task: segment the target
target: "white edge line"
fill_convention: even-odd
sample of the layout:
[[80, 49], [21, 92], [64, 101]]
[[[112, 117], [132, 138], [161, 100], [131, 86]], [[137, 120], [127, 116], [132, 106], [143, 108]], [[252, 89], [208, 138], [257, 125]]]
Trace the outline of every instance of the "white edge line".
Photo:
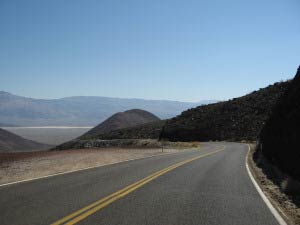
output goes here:
[[280, 225], [287, 225], [287, 223], [285, 221], [275, 208], [270, 201], [263, 192], [262, 190], [256, 181], [252, 174], [250, 168], [249, 170], [248, 159], [250, 153], [250, 149], [251, 149], [250, 145], [248, 143], [248, 147], [249, 149], [247, 153], [246, 160], [246, 165], [247, 171], [251, 180], [259, 194], [269, 209]]
[[142, 159], [151, 158], [153, 157], [178, 153], [176, 152], [169, 152], [171, 153], [167, 153], [152, 155], [144, 157], [140, 157], [129, 159], [127, 160], [110, 163], [95, 166], [83, 168], [80, 169], [63, 172], [61, 172], [44, 176], [38, 177], [35, 178], [22, 180], [8, 183], [2, 184], [0, 184], [0, 187], [16, 184], [30, 181], [47, 178], [62, 175], [72, 173], [80, 171], [88, 170], [90, 169], [102, 167], [112, 165], [121, 163], [126, 162]]

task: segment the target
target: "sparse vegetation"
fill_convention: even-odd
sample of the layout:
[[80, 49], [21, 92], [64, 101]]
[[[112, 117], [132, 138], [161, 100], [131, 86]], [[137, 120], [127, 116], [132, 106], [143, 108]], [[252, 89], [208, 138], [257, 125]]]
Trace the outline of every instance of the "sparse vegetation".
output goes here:
[[115, 130], [110, 132], [95, 136], [96, 138], [105, 140], [118, 139], [158, 139], [162, 129], [165, 123], [163, 120], [161, 121], [152, 122], [141, 125], [136, 126], [122, 129]]
[[286, 90], [290, 83], [290, 81], [278, 83], [251, 93], [245, 96], [222, 102], [203, 106], [187, 110], [180, 115], [167, 121], [162, 134], [162, 138], [172, 141], [215, 141], [219, 140], [234, 141], [253, 141], [257, 140], [259, 134], [266, 121], [271, 114], [273, 108], [277, 101]]
[[51, 150], [56, 150], [79, 149], [102, 148], [138, 148], [142, 149], [147, 148], [170, 148], [174, 149], [181, 148], [196, 148], [200, 147], [200, 143], [198, 142], [178, 142], [160, 141], [153, 139], [118, 139], [108, 140], [94, 139], [91, 139], [87, 140], [74, 140], [61, 145]]

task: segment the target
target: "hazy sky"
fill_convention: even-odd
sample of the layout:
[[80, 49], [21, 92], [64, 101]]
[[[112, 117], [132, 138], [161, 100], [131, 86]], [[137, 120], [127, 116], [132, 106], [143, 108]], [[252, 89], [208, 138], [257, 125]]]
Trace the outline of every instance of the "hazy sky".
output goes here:
[[277, 81], [293, 77], [300, 62], [300, 0], [294, 0], [166, 0], [72, 0], [18, 0], [0, 0], [0, 90], [31, 97], [42, 98], [55, 98], [76, 95], [89, 95], [154, 99], [166, 99], [188, 101], [195, 101], [207, 99], [217, 99], [222, 100], [239, 96]]

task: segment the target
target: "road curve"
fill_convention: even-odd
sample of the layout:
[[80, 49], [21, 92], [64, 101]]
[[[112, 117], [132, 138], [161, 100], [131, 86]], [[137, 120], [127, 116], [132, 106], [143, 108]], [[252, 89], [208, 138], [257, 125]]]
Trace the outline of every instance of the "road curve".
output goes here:
[[206, 225], [252, 225], [256, 224], [271, 225], [278, 225], [278, 223], [258, 193], [250, 179], [246, 169], [245, 162], [248, 146], [235, 143], [203, 143], [201, 150], [188, 150], [178, 153], [152, 157], [77, 172], [0, 187], [0, 225], [9, 225], [81, 224], [114, 225], [139, 225], [143, 224], [150, 225], [197, 225], [201, 224]]

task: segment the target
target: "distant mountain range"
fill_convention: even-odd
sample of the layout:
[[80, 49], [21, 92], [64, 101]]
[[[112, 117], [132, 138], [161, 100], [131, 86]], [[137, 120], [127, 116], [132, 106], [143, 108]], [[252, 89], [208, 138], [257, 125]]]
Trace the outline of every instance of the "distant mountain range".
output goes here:
[[162, 119], [165, 119], [173, 117], [185, 110], [200, 105], [216, 102], [215, 100], [203, 101], [196, 103], [192, 103], [175, 101], [155, 100], [133, 99], [114, 98], [106, 97], [87, 96], [69, 97], [58, 99], [49, 100], [28, 98], [15, 95], [2, 91], [0, 91], [0, 123], [9, 124], [13, 124], [19, 126], [95, 126], [106, 119], [113, 114], [118, 112], [137, 108], [149, 111]]
[[0, 152], [18, 152], [35, 151], [39, 151], [49, 149], [51, 146], [39, 143], [29, 140], [23, 138], [19, 136], [7, 131], [0, 128]]

